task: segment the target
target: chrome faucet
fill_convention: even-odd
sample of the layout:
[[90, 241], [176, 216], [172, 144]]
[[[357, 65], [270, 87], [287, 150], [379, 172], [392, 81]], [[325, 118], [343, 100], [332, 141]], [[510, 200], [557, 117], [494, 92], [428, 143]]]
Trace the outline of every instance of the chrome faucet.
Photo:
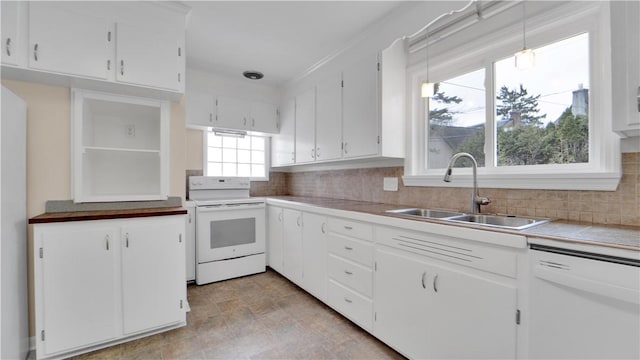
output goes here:
[[473, 191], [471, 201], [470, 211], [474, 214], [481, 213], [481, 205], [487, 205], [492, 201], [486, 197], [482, 197], [479, 195], [477, 183], [477, 162], [471, 154], [463, 152], [461, 152], [453, 155], [450, 160], [449, 164], [444, 177], [443, 181], [450, 182], [450, 178], [452, 174], [452, 168], [456, 161], [461, 157], [465, 157], [470, 159], [472, 163], [473, 179]]

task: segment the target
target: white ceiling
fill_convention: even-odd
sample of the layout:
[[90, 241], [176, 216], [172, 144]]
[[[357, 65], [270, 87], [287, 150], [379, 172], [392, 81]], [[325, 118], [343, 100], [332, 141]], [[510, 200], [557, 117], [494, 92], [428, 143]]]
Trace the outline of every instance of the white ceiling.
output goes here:
[[265, 74], [262, 84], [276, 86], [299, 75], [325, 57], [348, 45], [349, 41], [402, 3], [398, 1], [189, 1], [185, 3], [192, 8], [187, 29], [187, 66], [196, 69], [241, 78], [244, 70], [258, 70]]

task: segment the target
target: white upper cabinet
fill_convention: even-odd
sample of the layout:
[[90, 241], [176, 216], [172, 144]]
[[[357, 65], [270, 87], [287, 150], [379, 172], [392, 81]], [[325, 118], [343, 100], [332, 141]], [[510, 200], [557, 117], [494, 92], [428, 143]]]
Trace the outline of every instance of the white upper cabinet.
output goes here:
[[295, 130], [295, 159], [296, 163], [306, 163], [315, 161], [315, 132], [316, 102], [316, 88], [313, 87], [296, 96], [295, 119], [296, 123]]
[[169, 174], [169, 102], [83, 90], [72, 89], [73, 131], [72, 145], [73, 183], [74, 202], [91, 202], [161, 200], [168, 198]]
[[3, 78], [39, 82], [59, 86], [76, 86], [103, 91], [120, 92], [163, 98], [179, 99], [184, 92], [186, 15], [187, 7], [178, 3], [128, 2], [101, 2], [97, 1], [57, 2], [50, 1], [20, 2], [2, 2], [2, 52]]
[[189, 91], [186, 97], [186, 121], [188, 126], [199, 127], [213, 127], [216, 115], [215, 102], [214, 96], [206, 93]]
[[316, 160], [334, 160], [341, 158], [342, 144], [341, 122], [342, 116], [342, 92], [341, 85], [342, 81], [341, 76], [337, 75], [328, 77], [317, 85], [317, 106], [316, 129]]
[[24, 60], [24, 40], [22, 40], [23, 35], [21, 32], [21, 22], [24, 17], [22, 16], [25, 6], [17, 1], [3, 1], [0, 3], [1, 9], [1, 31], [2, 35], [1, 39], [2, 53], [1, 58], [2, 64], [11, 65], [20, 65]]
[[378, 57], [370, 56], [345, 68], [343, 72], [343, 119], [342, 123], [344, 147], [343, 154], [345, 158], [363, 157], [378, 154], [378, 138], [379, 132], [378, 123]]
[[28, 64], [30, 68], [46, 71], [102, 79], [107, 79], [110, 71], [110, 66], [108, 62], [112, 60], [111, 42], [113, 38], [111, 24], [107, 18], [96, 16], [82, 6], [76, 6], [72, 3], [44, 2], [30, 2], [29, 7], [29, 29]]
[[214, 122], [214, 127], [228, 128], [233, 129], [245, 129], [247, 126], [247, 115], [248, 105], [240, 99], [231, 97], [222, 96], [218, 96], [216, 100], [216, 116]]
[[279, 133], [273, 137], [271, 142], [272, 146], [272, 166], [281, 166], [294, 164], [295, 158], [294, 142], [295, 130], [295, 98], [290, 98], [289, 100], [284, 102], [280, 113], [279, 126]]
[[163, 34], [159, 29], [151, 30], [146, 27], [117, 23], [116, 29], [117, 33], [116, 53], [117, 57], [117, 70], [116, 77], [117, 81], [144, 86], [148, 86], [176, 91], [180, 90], [181, 84], [184, 80], [184, 71], [180, 70], [179, 60], [183, 53], [183, 49], [176, 34]]
[[251, 102], [250, 105], [247, 126], [249, 130], [271, 133], [277, 133], [278, 129], [277, 127], [279, 115], [279, 111], [277, 106], [273, 104], [261, 102]]
[[623, 137], [640, 136], [640, 3], [636, 1], [613, 1], [611, 5], [612, 29], [611, 33], [612, 41], [612, 64], [613, 71], [612, 78], [613, 122], [613, 129]]

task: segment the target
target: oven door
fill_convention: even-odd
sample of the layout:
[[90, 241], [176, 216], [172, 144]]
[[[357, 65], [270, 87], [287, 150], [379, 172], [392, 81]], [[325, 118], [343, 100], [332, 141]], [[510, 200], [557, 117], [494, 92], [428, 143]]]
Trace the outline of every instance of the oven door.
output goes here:
[[246, 256], [265, 252], [265, 204], [261, 203], [233, 204], [206, 206], [199, 206], [196, 211], [197, 215], [196, 222], [197, 231], [196, 240], [196, 250], [198, 263], [203, 263]]

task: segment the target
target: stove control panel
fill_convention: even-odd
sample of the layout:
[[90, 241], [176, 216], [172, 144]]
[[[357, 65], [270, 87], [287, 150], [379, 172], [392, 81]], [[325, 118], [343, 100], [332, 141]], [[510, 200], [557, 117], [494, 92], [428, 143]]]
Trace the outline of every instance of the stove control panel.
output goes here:
[[191, 176], [189, 179], [189, 186], [190, 190], [212, 190], [235, 189], [250, 189], [250, 182], [249, 178], [243, 177], [223, 177], [201, 176]]

